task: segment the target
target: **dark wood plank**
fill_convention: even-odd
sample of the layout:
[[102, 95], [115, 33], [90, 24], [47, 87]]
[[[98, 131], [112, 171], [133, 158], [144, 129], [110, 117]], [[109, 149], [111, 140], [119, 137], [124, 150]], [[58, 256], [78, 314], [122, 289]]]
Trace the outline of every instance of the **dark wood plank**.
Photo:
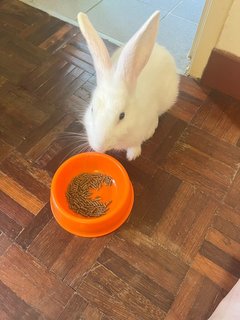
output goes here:
[[50, 16], [47, 16], [44, 22], [46, 22], [44, 24], [40, 25], [38, 29], [32, 34], [26, 39], [31, 43], [36, 46], [40, 46], [43, 42], [65, 25], [66, 24], [62, 21]]
[[203, 319], [208, 319], [212, 314], [218, 305], [226, 295], [226, 291], [220, 288], [216, 285], [212, 283], [209, 279], [205, 278], [204, 277], [200, 285], [201, 287], [196, 297], [195, 303], [193, 304], [192, 308], [188, 314], [187, 320], [188, 319], [197, 319], [198, 316], [199, 318], [199, 313], [201, 313], [202, 320]]
[[17, 243], [24, 249], [28, 248], [28, 247], [50, 220], [52, 218], [52, 214], [49, 203], [48, 202], [38, 214], [35, 219], [32, 220], [27, 226], [19, 235], [16, 240]]
[[187, 130], [185, 130], [181, 137], [181, 141], [183, 141], [185, 145], [188, 145], [204, 153], [210, 157], [214, 158], [223, 163], [235, 169], [236, 170], [238, 168], [240, 156], [240, 149], [230, 145], [230, 144], [216, 138], [213, 139], [213, 137], [207, 133], [195, 127], [189, 126]]
[[12, 35], [10, 39], [6, 42], [6, 47], [4, 48], [8, 51], [12, 50], [11, 51], [12, 55], [10, 58], [20, 59], [24, 65], [25, 66], [29, 67], [38, 65], [43, 62], [48, 58], [48, 56], [44, 51], [33, 45], [29, 42], [17, 36]]
[[238, 279], [234, 275], [212, 261], [203, 256], [198, 253], [195, 258], [194, 261], [191, 266], [192, 268], [206, 278], [210, 279], [211, 281], [221, 288], [222, 288], [228, 292], [236, 283]]
[[173, 116], [177, 117], [177, 118], [189, 123], [193, 118], [206, 98], [207, 94], [206, 93], [200, 85], [194, 79], [188, 78], [181, 76], [180, 81], [180, 90], [178, 98], [175, 104], [169, 111]]
[[64, 77], [68, 75], [70, 72], [74, 70], [75, 66], [66, 62], [64, 62], [64, 63], [58, 71], [54, 70], [54, 72], [50, 77], [48, 76], [46, 81], [45, 82], [41, 82], [39, 86], [35, 91], [36, 94], [41, 98], [47, 97], [48, 93], [58, 84], [59, 80], [64, 79]]
[[74, 95], [78, 96], [79, 97], [88, 103], [90, 102], [91, 97], [92, 93], [95, 88], [95, 86], [90, 82], [88, 81], [84, 83], [79, 89], [75, 91]]
[[[17, 84], [19, 83], [23, 76], [27, 75], [27, 73], [32, 71], [35, 67], [44, 61], [48, 57], [43, 50], [37, 48], [30, 43], [22, 39], [20, 40], [16, 35], [10, 34], [7, 41], [1, 41], [1, 50], [0, 55], [1, 59], [0, 64], [0, 70], [1, 74], [14, 83]], [[14, 65], [14, 68], [11, 67]]]
[[[15, 147], [25, 140], [25, 137], [29, 135], [31, 130], [26, 126], [23, 125], [19, 119], [17, 120], [8, 115], [4, 113], [1, 115], [0, 122], [0, 136], [1, 140], [2, 140], [9, 145]], [[1, 109], [1, 104], [0, 107]]]
[[89, 239], [74, 237], [62, 251], [57, 258], [51, 268], [51, 270], [61, 278], [62, 278], [65, 283], [69, 284], [73, 288], [77, 289], [81, 283], [84, 276], [91, 268], [109, 241], [111, 237], [106, 236], [98, 239]]
[[0, 190], [6, 194], [12, 199], [29, 212], [35, 215], [41, 210], [44, 205], [44, 202], [40, 201], [37, 197], [27, 190], [25, 189], [12, 178], [7, 176], [6, 174], [1, 171], [0, 172]]
[[88, 304], [80, 295], [76, 294], [74, 294], [69, 301], [64, 310], [61, 314], [57, 320], [77, 320], [82, 319], [82, 316], [85, 309], [87, 308]]
[[66, 43], [70, 41], [72, 37], [74, 37], [78, 32], [79, 34], [79, 29], [69, 24], [65, 24], [60, 28], [58, 28], [56, 32], [51, 35], [39, 45], [39, 47], [45, 50], [47, 50], [47, 52], [52, 54], [56, 52], [63, 47]]
[[93, 305], [88, 304], [88, 305], [82, 314], [81, 317], [82, 320], [94, 319], [97, 320], [103, 320], [104, 318], [104, 316], [102, 312], [97, 308], [92, 306]]
[[160, 117], [158, 127], [155, 133], [152, 138], [143, 145], [143, 156], [150, 158], [155, 161], [159, 166], [164, 164], [169, 153], [180, 136], [186, 127], [186, 123], [185, 122], [174, 117], [170, 114], [166, 113]]
[[77, 142], [72, 143], [64, 146], [56, 140], [46, 147], [48, 148], [42, 152], [42, 150], [38, 150], [41, 152], [39, 156], [36, 160], [36, 161], [40, 167], [44, 169], [53, 175], [61, 164], [71, 156], [72, 156], [78, 153], [76, 149], [74, 153], [75, 148], [79, 147], [79, 143]]
[[[240, 193], [240, 170], [238, 170], [238, 171], [228, 192], [224, 200], [225, 203], [236, 209], [240, 210], [240, 204], [238, 198], [238, 197]], [[240, 151], [240, 148], [239, 149]]]
[[[49, 268], [52, 266], [58, 257], [74, 236], [68, 233], [59, 226], [55, 220], [51, 220], [48, 224], [39, 235], [38, 237], [33, 240], [28, 249], [31, 254], [40, 260], [43, 264]], [[54, 234], [54, 247], [52, 241], [52, 234]]]
[[55, 56], [52, 56], [46, 61], [32, 71], [27, 78], [22, 79], [21, 84], [24, 88], [31, 92], [36, 90], [42, 85], [49, 80], [64, 67], [67, 63], [66, 61], [61, 59], [57, 56], [53, 55]]
[[[49, 118], [49, 121], [47, 121], [40, 127], [34, 131], [32, 136], [26, 141], [26, 140], [18, 147], [21, 152], [21, 145], [23, 149], [28, 149], [26, 154], [27, 158], [36, 163], [40, 165], [41, 159], [51, 146], [54, 142], [59, 148], [57, 148], [59, 152], [60, 146], [58, 142], [58, 137], [61, 132], [73, 122], [73, 116], [68, 114], [61, 118], [61, 111], [58, 117], [56, 113], [55, 116]], [[54, 154], [47, 158], [49, 159], [44, 164], [45, 166], [49, 160], [50, 161], [55, 154]], [[56, 121], [50, 121], [55, 117]]]
[[[1, 20], [3, 19], [4, 22], [8, 23], [10, 18], [11, 19], [11, 23], [16, 24], [20, 22], [21, 22], [25, 25], [30, 26], [37, 21], [44, 19], [47, 16], [43, 12], [39, 10], [29, 6], [21, 2], [13, 0], [7, 1], [3, 0], [0, 5], [1, 9], [1, 13], [2, 15]], [[19, 25], [21, 26], [18, 31], [22, 30], [23, 25]]]
[[211, 243], [218, 248], [224, 252], [228, 255], [239, 261], [240, 261], [240, 247], [239, 243], [234, 240], [231, 239], [225, 235], [221, 232], [213, 228], [210, 228], [205, 238], [205, 240]]
[[140, 293], [158, 307], [160, 307], [163, 311], [167, 312], [169, 310], [174, 298], [174, 296], [165, 289], [158, 284], [152, 280], [146, 275], [130, 265], [128, 262], [120, 257], [109, 249], [105, 249], [101, 255], [98, 259], [99, 262], [121, 279]]
[[[64, 102], [62, 105], [61, 101], [58, 101], [58, 104], [61, 105], [61, 106], [65, 112], [69, 112], [69, 111], [76, 114], [79, 121], [82, 117], [79, 113], [79, 111], [85, 109], [88, 105], [88, 103], [83, 99], [74, 95], [73, 95], [63, 100]], [[84, 76], [84, 74], [87, 72], [83, 72], [82, 77], [80, 76], [81, 80]], [[79, 78], [76, 80], [81, 81]], [[75, 92], [76, 93], [77, 89]]]
[[127, 171], [132, 183], [133, 183], [135, 196], [140, 196], [144, 189], [149, 186], [150, 183], [153, 177], [156, 173], [158, 169], [153, 161], [146, 158], [136, 159], [134, 163], [127, 161], [125, 157], [125, 154], [122, 154], [119, 152], [112, 153], [108, 153], [118, 159]]
[[146, 236], [139, 232], [129, 229], [124, 230], [124, 227], [118, 235], [121, 238], [114, 238], [108, 245], [109, 249], [125, 260], [135, 268], [141, 272], [146, 273], [148, 277], [163, 287], [169, 292], [175, 294], [177, 291], [188, 269], [186, 264], [158, 245]]
[[97, 263], [88, 274], [79, 287], [78, 292], [83, 295], [108, 316], [109, 315], [116, 319], [134, 319], [138, 318], [149, 319], [163, 319], [164, 313], [159, 308], [155, 306], [147, 299], [111, 272]]
[[[69, 84], [66, 88], [66, 90], [58, 94], [57, 99], [57, 103], [61, 105], [65, 105], [65, 101], [68, 100], [69, 96], [71, 98], [76, 91], [77, 90], [85, 83], [85, 81], [89, 79], [90, 75], [88, 72], [84, 71], [83, 72], [77, 71], [76, 75], [71, 79], [70, 78]], [[79, 104], [77, 109], [74, 111], [79, 113], [75, 115], [80, 121], [80, 112], [83, 108], [81, 108], [81, 104]], [[84, 103], [83, 107], [86, 105]], [[66, 108], [63, 110], [67, 110]]]
[[64, 49], [64, 53], [65, 52], [73, 56], [74, 57], [78, 58], [79, 60], [84, 61], [89, 64], [93, 64], [93, 61], [91, 55], [90, 56], [89, 52], [85, 52], [77, 49], [77, 48], [72, 46], [68, 44]]
[[170, 175], [160, 169], [154, 176], [151, 180], [148, 185], [144, 185], [144, 190], [140, 196], [132, 211], [130, 219], [130, 223], [139, 230], [145, 234], [149, 235], [153, 234], [154, 229], [159, 221], [165, 209], [166, 209], [175, 193], [178, 189], [181, 183], [181, 181], [175, 177]]
[[224, 269], [235, 276], [236, 278], [240, 278], [240, 261], [230, 256], [220, 249], [215, 246], [211, 243], [207, 241], [204, 241], [203, 245], [200, 250], [200, 254], [207, 258], [216, 264], [221, 266]]
[[0, 235], [0, 255], [3, 255], [6, 250], [11, 246], [12, 242], [12, 240], [5, 235], [5, 234], [1, 232]]
[[73, 64], [78, 67], [86, 71], [91, 74], [94, 74], [95, 72], [95, 71], [92, 65], [80, 59], [74, 55], [70, 54], [70, 53], [63, 50], [62, 53], [63, 58], [70, 63]]
[[0, 140], [0, 162], [5, 158], [7, 157], [9, 153], [13, 150], [13, 148], [1, 139]]
[[[223, 144], [219, 144], [215, 137], [209, 135], [204, 142], [205, 133], [202, 131], [203, 140], [203, 144], [197, 145], [194, 129], [191, 132], [187, 131], [175, 145], [170, 153], [168, 158], [164, 167], [167, 171], [181, 179], [197, 185], [200, 189], [216, 198], [220, 200], [226, 195], [227, 190], [230, 186], [233, 178], [237, 171], [237, 165], [230, 166], [227, 162], [227, 156], [223, 156], [220, 151], [221, 147], [223, 152], [225, 148], [230, 149], [232, 148]], [[231, 152], [236, 153], [236, 159], [239, 151], [235, 149]], [[211, 145], [211, 149], [207, 146]]]
[[6, 215], [0, 210], [0, 230], [6, 234], [9, 238], [13, 238], [13, 239], [17, 237], [17, 235], [21, 232], [22, 228], [19, 224], [17, 224], [14, 220], [10, 218]]
[[190, 78], [192, 77], [181, 76], [180, 81], [180, 91], [187, 93], [187, 94], [196, 99], [199, 101], [205, 101], [207, 97], [209, 94], [209, 90], [201, 85], [200, 81], [198, 79]]
[[[75, 80], [79, 78], [84, 71], [81, 68], [75, 67], [72, 70], [63, 76], [59, 77], [59, 81], [56, 83], [43, 95], [43, 99], [49, 100], [53, 103], [59, 100], [63, 95], [67, 97], [69, 88]], [[79, 87], [81, 85], [81, 81], [79, 81], [74, 91], [78, 89], [78, 85]], [[70, 93], [72, 93], [71, 90]]]
[[39, 313], [31, 307], [28, 305], [22, 300], [12, 291], [6, 286], [1, 282], [0, 283], [0, 302], [1, 306], [0, 315], [1, 319], [11, 320], [20, 319], [30, 320], [34, 319], [38, 320], [42, 320], [46, 319]]
[[14, 245], [8, 249], [0, 259], [0, 275], [3, 283], [19, 296], [23, 300], [28, 304], [37, 309], [48, 319], [56, 319], [63, 310], [68, 301], [73, 294], [73, 290], [69, 287], [66, 286], [51, 273], [50, 273], [44, 268], [31, 256]]
[[154, 236], [155, 240], [187, 263], [191, 263], [200, 248], [206, 233], [212, 221], [212, 219], [218, 207], [218, 204], [206, 195], [189, 184], [183, 183], [177, 191], [175, 196], [171, 203], [167, 207], [166, 211], [161, 214], [158, 224], [155, 229]]
[[0, 86], [1, 88], [4, 84], [5, 82], [6, 84], [7, 80], [3, 75], [0, 75]]
[[[36, 168], [34, 168], [30, 162], [24, 161], [20, 155], [15, 153], [11, 155], [2, 162], [0, 166], [1, 170], [10, 177], [14, 178], [14, 182], [15, 181], [22, 186], [31, 193], [35, 195], [38, 199], [44, 203], [48, 202], [49, 196], [49, 185], [44, 184], [44, 173], [40, 171]], [[46, 177], [47, 183], [50, 184], [50, 178]], [[38, 179], [42, 175], [42, 182]]]
[[[26, 122], [27, 128], [31, 130], [39, 126], [45, 122], [51, 114], [55, 112], [57, 108], [55, 105], [49, 103], [47, 104], [42, 102], [31, 92], [22, 87], [16, 85], [9, 82], [6, 82], [0, 89], [1, 96], [0, 99], [6, 113], [13, 117], [12, 118], [17, 120], [23, 123]], [[30, 79], [29, 81], [34, 81]]]
[[[59, 123], [61, 123], [64, 116], [62, 113], [62, 110], [58, 110], [45, 121], [42, 125], [37, 128], [32, 132], [30, 137], [21, 143], [22, 144], [18, 147], [18, 151], [24, 154], [26, 153], [32, 148], [43, 138], [50, 132], [48, 131], [52, 131], [52, 136], [54, 127], [59, 126]], [[59, 131], [63, 128], [61, 126], [61, 129], [58, 129]]]
[[214, 283], [207, 279], [202, 276], [194, 270], [190, 269], [184, 281], [172, 307], [165, 319], [168, 320], [179, 320], [202, 319], [207, 319], [212, 313], [225, 294], [225, 291], [218, 287]]
[[[217, 215], [224, 219], [223, 221], [225, 220], [229, 222], [233, 225], [239, 228], [240, 226], [240, 210], [237, 209], [237, 210], [225, 205], [221, 205], [223, 206], [220, 206], [218, 212], [217, 210]], [[229, 235], [230, 233], [228, 232], [227, 234]], [[228, 224], [225, 225], [228, 226]]]
[[28, 225], [31, 221], [33, 219], [33, 215], [19, 204], [8, 196], [4, 192], [0, 191], [0, 210], [9, 216], [9, 218], [16, 221], [19, 225], [24, 227]]
[[193, 120], [193, 122], [195, 125], [217, 137], [221, 138], [221, 139], [234, 145], [238, 142], [240, 135], [240, 125], [239, 104], [232, 99], [226, 96], [212, 92], [209, 96], [202, 107], [196, 115]]
[[[233, 223], [232, 222], [232, 221], [225, 220], [222, 216], [216, 215], [213, 222], [214, 229], [215, 228], [226, 235], [231, 239], [236, 240], [234, 241], [240, 242], [240, 227], [239, 223], [238, 226]], [[239, 222], [239, 215], [236, 216]], [[230, 215], [229, 216], [230, 218]]]

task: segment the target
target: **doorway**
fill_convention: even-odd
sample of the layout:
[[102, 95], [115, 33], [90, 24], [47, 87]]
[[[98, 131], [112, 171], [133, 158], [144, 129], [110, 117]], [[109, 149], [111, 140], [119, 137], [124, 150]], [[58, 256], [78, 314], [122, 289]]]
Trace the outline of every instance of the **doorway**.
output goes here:
[[189, 62], [188, 54], [192, 46], [204, 5], [205, 0], [111, 0], [71, 0], [67, 1], [63, 0], [23, 0], [23, 2], [47, 12], [52, 15], [71, 23], [76, 24], [76, 16], [79, 11], [86, 12], [97, 30], [103, 37], [119, 45], [124, 44], [155, 10], [160, 10], [161, 18], [158, 38], [158, 42], [169, 50], [175, 58], [179, 72], [185, 75]]

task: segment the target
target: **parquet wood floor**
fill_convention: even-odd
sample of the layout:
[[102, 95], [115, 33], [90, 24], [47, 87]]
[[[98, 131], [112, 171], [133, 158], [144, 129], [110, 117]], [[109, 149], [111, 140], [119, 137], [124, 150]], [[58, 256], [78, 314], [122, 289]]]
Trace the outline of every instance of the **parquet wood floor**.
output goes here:
[[[0, 0], [0, 219], [1, 223], [0, 244], [0, 285], [1, 319], [92, 320], [122, 319], [145, 320], [206, 320], [240, 276], [240, 102], [215, 92], [204, 89], [196, 81], [182, 76], [178, 101], [171, 111], [161, 117], [156, 133], [143, 147], [142, 156], [133, 162], [126, 162], [124, 153], [115, 155], [125, 167], [133, 183], [135, 192], [135, 204], [129, 220], [115, 233], [101, 238], [91, 239], [75, 237], [59, 227], [53, 218], [49, 206], [49, 189], [52, 177], [62, 160], [71, 150], [68, 142], [59, 139], [59, 133], [66, 131], [80, 132], [81, 128], [77, 121], [79, 106], [86, 106], [95, 85], [94, 67], [86, 45], [78, 29], [15, 0]], [[114, 46], [108, 43], [109, 51], [114, 50]]]

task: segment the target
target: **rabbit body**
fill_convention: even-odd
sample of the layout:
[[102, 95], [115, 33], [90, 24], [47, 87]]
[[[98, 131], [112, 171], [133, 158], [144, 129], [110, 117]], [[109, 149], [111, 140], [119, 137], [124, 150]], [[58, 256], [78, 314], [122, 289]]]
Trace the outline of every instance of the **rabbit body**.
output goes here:
[[[122, 150], [126, 150], [128, 160], [132, 160], [141, 154], [141, 147], [142, 143], [153, 135], [158, 125], [158, 120], [159, 116], [168, 110], [175, 103], [178, 93], [179, 76], [176, 71], [176, 66], [173, 58], [165, 48], [155, 43], [156, 31], [156, 25], [152, 27], [148, 25], [137, 33], [129, 42], [125, 47], [117, 50], [109, 61], [106, 51], [101, 56], [107, 55], [101, 61], [104, 66], [95, 61], [95, 67], [97, 64], [97, 86], [93, 93], [92, 99], [84, 117], [84, 122], [90, 146], [96, 151], [101, 152], [105, 152], [111, 149]], [[145, 34], [151, 38], [144, 39]]]

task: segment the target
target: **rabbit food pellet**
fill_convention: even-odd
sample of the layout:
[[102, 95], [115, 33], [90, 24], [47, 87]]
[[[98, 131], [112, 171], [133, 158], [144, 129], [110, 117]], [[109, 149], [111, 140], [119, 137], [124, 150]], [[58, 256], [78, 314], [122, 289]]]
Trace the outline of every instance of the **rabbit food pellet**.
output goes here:
[[82, 216], [96, 217], [100, 216], [104, 214], [109, 210], [109, 206], [112, 201], [106, 202], [102, 202], [100, 197], [92, 198], [90, 189], [95, 189], [99, 190], [104, 184], [107, 186], [111, 186], [113, 182], [112, 177], [99, 173], [84, 173], [75, 177], [68, 186], [67, 190], [66, 195], [70, 209], [77, 213], [84, 215]]

